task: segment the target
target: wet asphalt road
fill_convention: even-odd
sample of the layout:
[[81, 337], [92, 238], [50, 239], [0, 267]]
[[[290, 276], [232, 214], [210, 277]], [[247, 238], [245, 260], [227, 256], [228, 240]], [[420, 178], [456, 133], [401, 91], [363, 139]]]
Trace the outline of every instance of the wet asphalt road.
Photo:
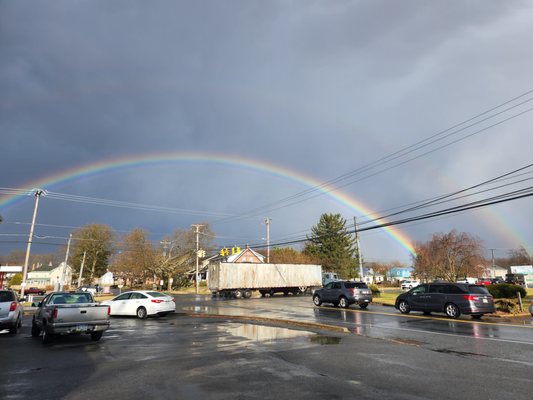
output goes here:
[[[15, 336], [0, 333], [0, 399], [85, 399], [89, 398], [148, 399], [355, 399], [387, 398], [399, 399], [530, 399], [533, 392], [533, 333], [530, 320], [505, 325], [419, 316], [407, 317], [398, 315], [394, 309], [371, 305], [368, 311], [360, 311], [354, 306], [348, 310], [313, 306], [309, 297], [238, 300], [213, 300], [208, 297], [178, 296], [177, 312], [221, 314], [220, 318], [180, 315], [140, 320], [133, 318], [113, 318], [111, 328], [97, 344], [83, 336], [60, 338], [47, 347], [30, 335], [28, 317], [21, 333]], [[349, 333], [327, 330], [325, 326], [296, 327], [284, 322], [293, 320], [346, 327]], [[224, 315], [267, 317], [276, 320], [272, 322], [235, 320]]]

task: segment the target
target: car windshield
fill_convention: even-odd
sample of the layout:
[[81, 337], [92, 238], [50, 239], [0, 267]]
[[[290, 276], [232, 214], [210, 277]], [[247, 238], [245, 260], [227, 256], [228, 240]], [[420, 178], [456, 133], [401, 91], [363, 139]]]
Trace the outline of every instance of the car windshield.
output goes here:
[[486, 287], [482, 286], [474, 285], [469, 285], [469, 289], [470, 293], [480, 294], [484, 294], [488, 295], [490, 294]]
[[345, 285], [346, 288], [352, 288], [363, 289], [367, 289], [368, 287], [365, 283], [359, 282], [346, 282]]

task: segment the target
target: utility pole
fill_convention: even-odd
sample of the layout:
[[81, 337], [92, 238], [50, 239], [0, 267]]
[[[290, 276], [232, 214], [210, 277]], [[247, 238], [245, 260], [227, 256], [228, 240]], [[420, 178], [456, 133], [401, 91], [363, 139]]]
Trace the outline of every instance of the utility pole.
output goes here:
[[270, 259], [270, 226], [271, 218], [266, 217], [264, 221], [266, 226], [266, 232], [267, 250], [267, 263], [269, 263]]
[[363, 281], [363, 268], [361, 250], [360, 245], [358, 232], [357, 228], [356, 217], [354, 217], [354, 229], [356, 241], [356, 246], [358, 257], [359, 269], [360, 281]]
[[29, 259], [32, 242], [35, 223], [38, 209], [39, 199], [41, 195], [46, 195], [45, 191], [41, 189], [33, 189], [35, 198], [35, 202], [33, 215], [32, 220], [27, 247], [24, 265], [23, 272], [22, 282], [21, 287], [21, 298], [24, 297], [24, 293], [26, 284], [27, 275]]
[[66, 255], [65, 256], [64, 267], [62, 273], [60, 290], [62, 291], [64, 290], [66, 274], [68, 258], [69, 257], [70, 243], [71, 245], [72, 234], [70, 234], [69, 237], [67, 245]]
[[78, 288], [81, 287], [81, 283], [84, 266], [85, 261], [86, 257], [86, 251], [84, 251], [84, 252], [80, 269], [78, 280], [78, 284], [77, 286]]
[[495, 274], [495, 262], [494, 253], [495, 249], [489, 249], [491, 250], [492, 258], [492, 274], [493, 276], [491, 277], [495, 278], [496, 277]]
[[191, 225], [191, 226], [196, 228], [196, 279], [196, 294], [200, 293], [199, 292], [199, 228], [204, 226], [205, 225], [196, 224]]

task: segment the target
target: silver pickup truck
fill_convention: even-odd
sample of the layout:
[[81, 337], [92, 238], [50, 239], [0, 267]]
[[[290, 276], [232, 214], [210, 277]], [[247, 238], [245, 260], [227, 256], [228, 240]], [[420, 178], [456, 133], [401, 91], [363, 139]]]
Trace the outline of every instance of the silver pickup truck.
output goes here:
[[50, 343], [55, 335], [84, 334], [90, 334], [91, 340], [96, 341], [100, 340], [104, 331], [109, 328], [109, 317], [110, 311], [109, 306], [102, 305], [95, 303], [91, 294], [87, 292], [54, 292], [47, 295], [38, 305], [38, 309], [33, 316], [31, 333], [33, 337], [38, 337], [42, 332], [42, 339], [43, 343]]

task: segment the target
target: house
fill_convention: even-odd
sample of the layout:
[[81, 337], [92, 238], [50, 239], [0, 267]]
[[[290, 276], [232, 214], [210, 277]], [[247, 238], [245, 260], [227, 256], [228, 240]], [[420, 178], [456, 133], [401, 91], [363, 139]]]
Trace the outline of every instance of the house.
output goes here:
[[483, 277], [490, 278], [500, 278], [505, 279], [506, 274], [508, 273], [508, 269], [506, 268], [495, 265], [494, 266], [490, 265], [492, 266], [485, 266], [483, 269]]
[[413, 276], [414, 270], [412, 267], [395, 267], [390, 270], [388, 274], [391, 281], [396, 281], [394, 280], [401, 281], [411, 278]]
[[108, 270], [107, 271], [107, 272], [98, 279], [98, 284], [103, 287], [110, 286], [114, 284], [114, 276], [112, 272]]
[[29, 272], [27, 276], [27, 286], [33, 286], [41, 288], [44, 288], [51, 285], [55, 290], [59, 290], [62, 282], [64, 286], [70, 286], [72, 283], [72, 267], [64, 262], [61, 263], [57, 266], [53, 266], [51, 262], [46, 266], [41, 266]]

